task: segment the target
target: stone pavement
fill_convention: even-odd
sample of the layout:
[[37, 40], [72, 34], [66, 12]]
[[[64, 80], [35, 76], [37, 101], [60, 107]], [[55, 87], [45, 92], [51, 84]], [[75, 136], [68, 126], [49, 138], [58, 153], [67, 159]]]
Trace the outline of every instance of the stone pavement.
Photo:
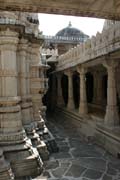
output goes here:
[[120, 160], [112, 156], [103, 149], [94, 144], [91, 144], [83, 141], [80, 136], [77, 132], [75, 127], [72, 126], [65, 121], [64, 120], [56, 122], [53, 118], [49, 119], [50, 123], [49, 122], [49, 127], [54, 136], [55, 137], [59, 147], [59, 153], [55, 153], [50, 156], [50, 160], [49, 161], [45, 163], [45, 167], [43, 175], [35, 179], [38, 180], [120, 180]]

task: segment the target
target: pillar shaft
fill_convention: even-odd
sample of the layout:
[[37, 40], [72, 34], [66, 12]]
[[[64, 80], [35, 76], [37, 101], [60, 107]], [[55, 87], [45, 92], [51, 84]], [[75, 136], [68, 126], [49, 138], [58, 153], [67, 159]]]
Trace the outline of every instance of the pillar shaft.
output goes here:
[[64, 105], [64, 103], [62, 91], [61, 81], [62, 79], [62, 74], [57, 74], [57, 105], [59, 106]]
[[68, 81], [68, 101], [67, 108], [70, 109], [74, 109], [75, 107], [74, 103], [73, 90], [73, 84], [72, 73], [70, 70], [68, 73], [67, 71]]
[[107, 90], [107, 103], [106, 112], [105, 119], [104, 123], [108, 126], [117, 126], [119, 123], [119, 117], [117, 103], [117, 99], [116, 84], [115, 71], [116, 73], [116, 66], [119, 65], [115, 62], [114, 64], [114, 61], [110, 61], [109, 65], [107, 61], [104, 64], [107, 69], [108, 75]]
[[[1, 68], [1, 81], [0, 98], [0, 102], [2, 106], [0, 107], [1, 117], [0, 115], [1, 132], [6, 136], [8, 132], [12, 136], [14, 136], [14, 133], [22, 132], [21, 112], [21, 109], [19, 103], [21, 99], [18, 97], [17, 88], [17, 75], [18, 77], [17, 70], [16, 49], [16, 47], [18, 42], [17, 33], [16, 36], [12, 38], [13, 37], [4, 37], [4, 40], [1, 39], [1, 42], [2, 41], [0, 46], [1, 52], [1, 60], [0, 58], [1, 64], [0, 70]], [[7, 40], [10, 43], [8, 44], [7, 45]], [[10, 136], [8, 136], [8, 140], [10, 137]]]
[[87, 114], [88, 110], [87, 106], [87, 102], [86, 89], [86, 84], [85, 77], [86, 69], [80, 68], [79, 67], [78, 71], [80, 75], [80, 98], [79, 113], [82, 114]]
[[19, 49], [18, 53], [19, 57], [18, 65], [19, 79], [18, 77], [19, 81], [18, 86], [19, 86], [18, 91], [20, 97], [21, 95], [21, 108], [22, 118], [22, 122], [24, 126], [24, 127], [27, 131], [31, 131], [29, 130], [33, 128], [31, 127], [30, 127], [33, 120], [31, 114], [32, 102], [30, 94], [28, 89], [30, 89], [29, 82], [29, 60], [27, 56], [27, 41], [24, 39], [22, 39], [19, 45]]

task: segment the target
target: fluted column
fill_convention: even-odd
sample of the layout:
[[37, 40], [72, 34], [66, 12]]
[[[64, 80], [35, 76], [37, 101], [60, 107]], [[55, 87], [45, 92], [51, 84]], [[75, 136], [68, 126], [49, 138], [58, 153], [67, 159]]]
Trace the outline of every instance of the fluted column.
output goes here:
[[19, 75], [18, 88], [19, 86], [18, 91], [20, 97], [21, 95], [21, 106], [22, 118], [22, 122], [24, 126], [24, 127], [26, 130], [28, 132], [32, 130], [31, 124], [33, 120], [31, 114], [32, 103], [30, 94], [29, 89], [30, 89], [29, 84], [29, 73], [30, 75], [29, 68], [29, 63], [28, 59], [27, 54], [28, 43], [27, 40], [23, 39], [22, 38], [19, 44], [18, 53], [18, 69]]
[[107, 68], [108, 75], [107, 90], [107, 105], [106, 110], [105, 119], [104, 121], [105, 125], [114, 127], [115, 126], [119, 125], [120, 124], [118, 110], [117, 103], [117, 99], [116, 82], [116, 76], [115, 78], [116, 67], [118, 64], [119, 63], [114, 60], [113, 61], [111, 60], [108, 61], [106, 60], [103, 65]]
[[57, 105], [59, 106], [64, 105], [64, 101], [62, 91], [61, 81], [62, 79], [62, 74], [58, 73], [60, 74], [57, 74]]
[[[19, 104], [21, 99], [18, 97], [17, 86], [17, 75], [18, 77], [17, 70], [16, 52], [18, 41], [18, 34], [14, 32], [12, 32], [8, 30], [4, 32], [4, 36], [2, 37], [0, 37], [0, 44], [1, 56], [0, 71], [1, 69], [0, 77], [1, 81], [0, 98], [0, 105], [1, 103], [0, 110], [1, 114], [0, 118], [1, 130], [3, 138], [9, 134], [8, 138], [14, 139], [15, 134], [13, 133], [22, 134], [20, 135], [24, 134], [22, 125], [21, 116], [21, 109]], [[1, 138], [0, 138], [1, 141], [3, 139]], [[15, 140], [17, 138], [16, 136]]]
[[80, 75], [80, 98], [79, 113], [82, 114], [87, 114], [88, 112], [87, 100], [86, 89], [86, 82], [85, 78], [86, 70], [85, 68], [78, 67], [78, 69], [77, 69]]
[[73, 74], [71, 70], [66, 71], [65, 73], [68, 77], [68, 99], [67, 108], [70, 109], [74, 109], [75, 107], [74, 103], [73, 90], [73, 77], [72, 79], [73, 75]]

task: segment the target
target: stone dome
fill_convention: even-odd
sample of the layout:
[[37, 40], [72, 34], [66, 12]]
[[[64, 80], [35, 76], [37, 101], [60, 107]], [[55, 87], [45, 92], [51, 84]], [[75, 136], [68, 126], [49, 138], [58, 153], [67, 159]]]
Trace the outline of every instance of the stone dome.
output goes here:
[[89, 38], [89, 36], [85, 34], [80, 30], [76, 28], [72, 27], [72, 25], [70, 21], [69, 24], [66, 28], [64, 28], [57, 33], [56, 36], [69, 37], [77, 37], [75, 38], [80, 37], [78, 38], [82, 37]]

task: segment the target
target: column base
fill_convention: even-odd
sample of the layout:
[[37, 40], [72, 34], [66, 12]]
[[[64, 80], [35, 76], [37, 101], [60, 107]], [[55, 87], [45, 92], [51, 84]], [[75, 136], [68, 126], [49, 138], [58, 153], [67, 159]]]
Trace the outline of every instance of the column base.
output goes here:
[[10, 166], [9, 163], [6, 162], [4, 158], [2, 150], [0, 150], [0, 180], [14, 180], [14, 176]]
[[71, 103], [70, 103], [67, 105], [67, 109], [72, 109], [70, 110], [75, 109], [75, 106]]
[[64, 106], [65, 104], [63, 99], [59, 98], [58, 98], [57, 102], [57, 106]]
[[107, 106], [106, 110], [106, 114], [104, 120], [104, 124], [107, 126], [114, 127], [119, 125], [120, 123], [120, 121], [118, 111], [118, 107], [114, 106], [116, 107], [112, 106]]
[[85, 103], [80, 103], [79, 112], [79, 113], [84, 115], [85, 114], [89, 113], [88, 112], [87, 104]]
[[51, 153], [55, 153], [59, 151], [59, 149], [55, 140], [55, 139], [51, 133], [45, 125], [44, 128], [44, 129], [38, 131], [38, 133], [40, 137], [45, 143], [49, 152]]
[[31, 140], [33, 147], [37, 148], [38, 151], [42, 160], [44, 161], [49, 159], [49, 152], [48, 152], [46, 144], [42, 141], [41, 140], [39, 137], [40, 136], [36, 133], [35, 129], [34, 124], [32, 124], [26, 127], [25, 125], [26, 132], [29, 139], [31, 139]]
[[27, 138], [23, 140], [25, 141], [17, 142], [9, 143], [9, 142], [2, 145], [2, 149], [4, 150], [4, 154], [7, 160], [10, 162], [11, 166], [12, 169], [16, 179], [17, 178], [28, 176], [35, 177], [41, 174], [43, 169], [43, 164], [38, 153], [37, 149], [32, 147], [31, 141]]
[[42, 160], [45, 161], [49, 159], [49, 152], [48, 152], [46, 144], [45, 145], [44, 141], [41, 140], [39, 136], [36, 132], [33, 132], [27, 136], [31, 139], [33, 146], [33, 147], [37, 148], [38, 151]]
[[45, 142], [46, 145], [49, 152], [52, 153], [58, 152], [58, 150], [59, 150], [57, 145], [55, 139], [46, 126], [44, 121], [41, 117], [40, 121], [35, 122], [36, 130], [37, 133], [42, 141]]

